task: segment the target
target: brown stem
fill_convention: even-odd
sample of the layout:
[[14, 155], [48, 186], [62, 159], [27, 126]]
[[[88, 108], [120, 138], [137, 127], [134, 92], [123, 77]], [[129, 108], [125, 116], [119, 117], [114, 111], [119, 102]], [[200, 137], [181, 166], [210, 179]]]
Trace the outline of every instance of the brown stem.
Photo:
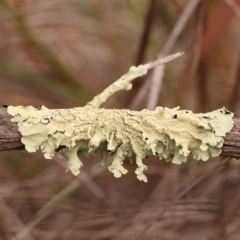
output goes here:
[[12, 123], [11, 120], [10, 122], [11, 116], [7, 113], [6, 108], [1, 108], [0, 106], [0, 151], [15, 150], [17, 150], [24, 149], [24, 145], [21, 142], [21, 134], [18, 130], [18, 127], [16, 123]]
[[155, 19], [156, 13], [157, 4], [157, 0], [152, 0], [149, 2], [149, 6], [145, 19], [145, 24], [143, 32], [141, 38], [139, 46], [138, 51], [137, 57], [135, 65], [137, 66], [144, 62], [144, 59], [147, 47], [149, 40], [152, 27]]
[[233, 85], [232, 93], [230, 98], [229, 105], [230, 110], [233, 111], [235, 110], [239, 100], [239, 96], [240, 80], [240, 53], [238, 59], [237, 69], [235, 77], [235, 81]]

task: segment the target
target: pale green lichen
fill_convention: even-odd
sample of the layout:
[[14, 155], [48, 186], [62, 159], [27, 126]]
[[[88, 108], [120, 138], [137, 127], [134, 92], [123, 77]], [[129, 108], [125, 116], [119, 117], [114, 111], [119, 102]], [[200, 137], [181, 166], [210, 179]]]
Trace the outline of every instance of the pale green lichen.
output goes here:
[[233, 125], [233, 114], [229, 112], [224, 108], [205, 114], [194, 114], [190, 111], [158, 107], [153, 111], [143, 110], [139, 112], [126, 110], [81, 108], [52, 110], [42, 107], [38, 109], [31, 107], [16, 107], [8, 106], [8, 113], [13, 116], [12, 121], [18, 122], [19, 130], [23, 135], [22, 139], [27, 151], [34, 152], [40, 148], [44, 153], [45, 158], [49, 159], [53, 157], [55, 151], [58, 150], [59, 155], [68, 158], [69, 169], [76, 175], [77, 175], [82, 164], [77, 155], [90, 156], [94, 155], [97, 151], [101, 152], [105, 163], [107, 153], [114, 154], [114, 159], [109, 169], [113, 173], [116, 178], [128, 172], [123, 166], [123, 161], [127, 158], [132, 158], [135, 154], [138, 167], [136, 171], [137, 176], [140, 180], [147, 181], [146, 177], [143, 173], [147, 168], [141, 160], [150, 155], [154, 155], [171, 162], [179, 164], [186, 161], [188, 155], [191, 153], [196, 160], [207, 160], [210, 156], [214, 157], [220, 155], [223, 142], [223, 138], [231, 129]]
[[26, 107], [20, 106], [16, 107], [8, 106], [8, 113], [13, 116], [12, 121], [18, 123], [19, 129], [23, 137], [21, 139], [27, 151], [34, 152], [40, 148], [44, 154], [45, 158], [49, 159], [53, 157], [56, 150], [59, 155], [67, 158], [69, 169], [73, 174], [77, 175], [82, 164], [79, 157], [84, 156], [90, 157], [99, 151], [103, 159], [102, 166], [106, 163], [107, 154], [114, 155], [113, 161], [108, 170], [113, 173], [115, 177], [120, 177], [128, 172], [123, 166], [123, 162], [127, 157], [131, 162], [134, 156], [138, 167], [135, 172], [139, 180], [147, 182], [144, 172], [148, 168], [143, 163], [143, 159], [150, 155], [158, 156], [158, 158], [178, 164], [186, 162], [188, 155], [192, 154], [194, 159], [207, 161], [209, 157], [214, 157], [220, 155], [224, 140], [223, 137], [233, 128], [233, 114], [224, 108], [216, 110], [212, 112], [203, 114], [194, 114], [190, 111], [158, 107], [153, 111], [146, 110], [138, 111], [123, 110], [98, 108], [107, 98], [117, 91], [124, 89], [128, 90], [133, 79], [146, 73], [147, 69], [144, 65], [137, 68], [131, 68], [129, 72], [108, 88], [101, 94], [94, 98], [94, 100], [84, 107], [69, 109], [56, 109], [50, 110], [43, 106], [37, 109], [30, 106]]

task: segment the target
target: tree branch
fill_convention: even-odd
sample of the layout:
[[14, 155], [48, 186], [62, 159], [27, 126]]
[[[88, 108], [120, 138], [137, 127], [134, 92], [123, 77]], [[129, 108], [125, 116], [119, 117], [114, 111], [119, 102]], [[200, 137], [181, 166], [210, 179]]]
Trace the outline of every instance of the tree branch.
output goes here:
[[10, 119], [12, 118], [7, 112], [7, 108], [4, 108], [0, 107], [0, 151], [17, 150], [25, 149], [24, 148], [24, 146], [21, 141], [21, 134], [18, 130], [18, 128], [17, 123], [13, 123]]
[[[2, 109], [0, 106], [0, 151], [19, 150], [23, 150], [24, 146], [21, 142], [21, 134], [18, 130], [18, 127], [16, 123], [11, 122], [11, 116], [7, 113], [7, 109], [2, 107]], [[222, 150], [222, 156], [226, 156], [233, 157], [239, 159], [240, 157], [240, 118], [234, 118], [234, 126], [230, 133], [227, 134], [224, 140], [224, 144]]]

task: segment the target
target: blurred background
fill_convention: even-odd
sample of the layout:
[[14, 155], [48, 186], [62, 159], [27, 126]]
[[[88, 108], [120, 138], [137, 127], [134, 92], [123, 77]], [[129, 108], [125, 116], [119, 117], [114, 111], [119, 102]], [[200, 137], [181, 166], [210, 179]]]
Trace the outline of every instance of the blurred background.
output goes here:
[[[184, 56], [166, 65], [151, 71], [146, 77], [136, 80], [131, 91], [118, 93], [105, 103], [105, 108], [128, 108], [132, 110], [153, 109], [159, 105], [171, 108], [177, 106], [197, 112], [207, 112], [223, 106], [239, 115], [240, 59], [240, 0], [100, 0], [0, 0], [0, 104], [38, 106], [42, 104], [49, 108], [67, 108], [83, 106], [90, 100], [127, 71], [130, 66], [148, 62], [175, 52], [185, 52]], [[84, 159], [81, 174], [76, 178], [70, 172], [66, 173], [66, 159], [45, 160], [41, 153], [28, 153], [24, 151], [14, 152], [0, 152], [0, 239], [8, 240], [13, 238], [31, 240], [92, 239], [96, 240], [131, 239], [171, 200], [194, 180], [217, 164], [221, 158], [214, 158], [207, 162], [198, 162], [189, 158], [187, 163], [180, 165], [170, 164], [153, 157], [146, 158], [148, 183], [137, 181], [134, 171], [136, 167], [125, 163], [129, 173], [119, 179], [114, 178], [100, 163], [100, 156]], [[213, 173], [180, 199], [162, 218], [157, 221], [141, 239], [185, 240], [240, 239], [240, 164], [233, 158], [221, 169]]]

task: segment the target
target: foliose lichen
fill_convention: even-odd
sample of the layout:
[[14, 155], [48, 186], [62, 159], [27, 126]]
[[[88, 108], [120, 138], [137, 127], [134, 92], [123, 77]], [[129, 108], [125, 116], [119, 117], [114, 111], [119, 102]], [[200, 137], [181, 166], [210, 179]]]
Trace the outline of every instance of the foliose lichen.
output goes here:
[[23, 136], [21, 140], [28, 152], [34, 152], [41, 149], [46, 159], [51, 159], [57, 150], [59, 156], [67, 157], [69, 170], [75, 175], [79, 174], [79, 169], [83, 165], [79, 157], [84, 156], [89, 157], [96, 154], [96, 152], [101, 152], [103, 166], [106, 162], [108, 154], [113, 155], [113, 162], [108, 168], [117, 178], [128, 172], [123, 165], [123, 160], [136, 158], [137, 168], [135, 172], [138, 179], [147, 182], [147, 178], [144, 172], [148, 167], [143, 163], [143, 159], [150, 155], [154, 155], [161, 159], [177, 164], [185, 162], [191, 153], [194, 159], [206, 161], [211, 157], [215, 157], [219, 155], [224, 141], [223, 137], [233, 128], [233, 114], [224, 108], [203, 114], [193, 114], [193, 112], [179, 109], [178, 107], [173, 109], [158, 107], [153, 111], [145, 110], [137, 111], [97, 108], [110, 96], [117, 91], [131, 88], [131, 81], [135, 78], [147, 73], [147, 69], [142, 65], [137, 68], [133, 66], [129, 72], [108, 88], [101, 94], [96, 97], [88, 104], [84, 107], [69, 109], [49, 109], [43, 106], [36, 108], [29, 106], [8, 107], [8, 113], [13, 116], [12, 121], [18, 123], [19, 130]]

